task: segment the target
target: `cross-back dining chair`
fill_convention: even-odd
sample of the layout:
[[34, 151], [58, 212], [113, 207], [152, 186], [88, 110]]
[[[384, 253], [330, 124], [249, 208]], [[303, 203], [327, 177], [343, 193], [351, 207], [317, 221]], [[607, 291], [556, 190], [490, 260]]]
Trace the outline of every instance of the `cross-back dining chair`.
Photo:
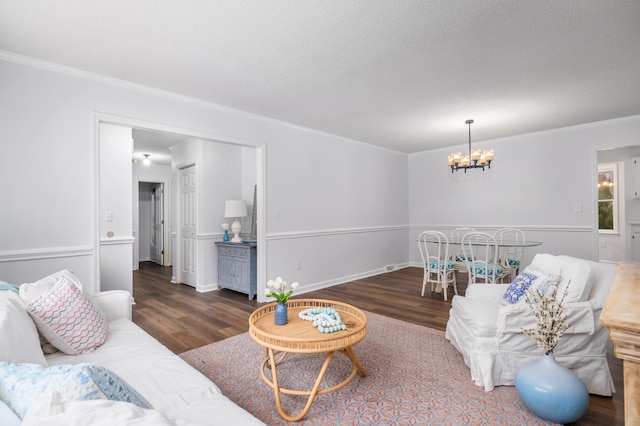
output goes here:
[[498, 262], [502, 265], [505, 271], [505, 279], [508, 275], [510, 281], [512, 280], [518, 275], [523, 256], [524, 249], [524, 245], [526, 242], [526, 236], [522, 230], [515, 228], [500, 228], [494, 233], [494, 237], [499, 246]]
[[447, 237], [444, 233], [437, 231], [425, 231], [419, 235], [418, 243], [423, 264], [424, 272], [422, 290], [421, 294], [423, 297], [427, 283], [431, 283], [431, 292], [442, 289], [445, 302], [447, 299], [447, 291], [449, 286], [452, 285], [456, 296], [458, 293], [456, 282], [455, 267], [454, 263], [449, 256], [449, 242]]
[[494, 284], [502, 281], [504, 274], [504, 269], [498, 262], [498, 246], [494, 237], [488, 233], [478, 232], [472, 232], [467, 234], [463, 237], [462, 244], [468, 255], [466, 261], [467, 271], [469, 279], [469, 285], [477, 283], [481, 280], [485, 283], [490, 283]]

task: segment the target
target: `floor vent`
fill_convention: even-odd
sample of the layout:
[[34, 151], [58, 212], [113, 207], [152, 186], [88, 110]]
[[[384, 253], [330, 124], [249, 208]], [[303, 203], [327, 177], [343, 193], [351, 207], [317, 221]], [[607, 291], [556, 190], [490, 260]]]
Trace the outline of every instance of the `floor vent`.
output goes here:
[[385, 268], [386, 272], [390, 272], [393, 271], [397, 269], [397, 264], [393, 264], [391, 265], [387, 265]]

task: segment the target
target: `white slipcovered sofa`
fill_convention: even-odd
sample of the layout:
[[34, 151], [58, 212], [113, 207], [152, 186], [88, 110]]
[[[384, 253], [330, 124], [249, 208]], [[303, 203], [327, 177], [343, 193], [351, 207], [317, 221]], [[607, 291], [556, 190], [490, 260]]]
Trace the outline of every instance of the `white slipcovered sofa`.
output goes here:
[[[91, 301], [90, 308], [96, 308], [106, 322], [106, 339], [95, 348], [82, 348], [83, 353], [69, 354], [59, 351], [45, 355], [42, 348], [50, 345], [40, 339], [30, 309], [24, 296], [40, 297], [40, 284], [46, 283], [49, 287], [62, 276], [74, 278], [70, 271], [62, 271], [26, 287], [20, 286], [20, 292], [5, 283], [0, 284], [0, 398], [0, 424], [4, 426], [13, 425], [117, 425], [134, 423], [140, 425], [264, 425], [259, 420], [224, 396], [216, 385], [169, 350], [131, 321], [131, 298], [128, 292], [122, 291], [103, 292], [87, 298]], [[99, 399], [75, 398], [67, 396], [79, 384], [69, 384], [78, 374], [81, 380], [87, 381], [86, 372], [96, 370], [95, 366], [99, 366], [99, 371], [108, 378], [109, 391], [94, 391], [91, 396]], [[85, 345], [95, 336], [90, 325], [80, 333], [83, 337], [80, 345]], [[24, 378], [25, 371], [38, 374], [39, 386], [34, 386]], [[63, 377], [46, 374], [60, 369], [74, 372]], [[78, 320], [78, 324], [99, 323], [101, 319], [91, 322], [88, 314]], [[22, 416], [16, 415], [15, 410], [23, 410]], [[89, 380], [91, 386], [97, 386]]]
[[521, 330], [536, 328], [536, 319], [531, 309], [518, 290], [516, 283], [550, 279], [559, 275], [558, 296], [568, 287], [568, 292], [563, 304], [569, 328], [561, 338], [553, 354], [557, 361], [574, 372], [585, 384], [589, 393], [610, 396], [615, 390], [606, 357], [608, 338], [608, 329], [600, 324], [600, 314], [609, 292], [617, 270], [617, 265], [601, 263], [567, 256], [556, 256], [548, 254], [537, 254], [530, 265], [521, 272], [514, 284], [473, 284], [468, 287], [465, 296], [454, 296], [445, 336], [462, 355], [466, 364], [470, 369], [471, 379], [487, 391], [493, 390], [494, 386], [514, 385], [516, 371], [522, 365], [535, 360], [544, 355], [544, 350]]

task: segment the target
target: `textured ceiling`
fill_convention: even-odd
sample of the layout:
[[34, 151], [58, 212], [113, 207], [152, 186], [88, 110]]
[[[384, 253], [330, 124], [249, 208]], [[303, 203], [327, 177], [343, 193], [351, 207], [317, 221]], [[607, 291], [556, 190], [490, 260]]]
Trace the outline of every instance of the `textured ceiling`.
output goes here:
[[473, 118], [472, 141], [477, 141], [625, 116], [640, 114], [640, 0], [513, 0], [437, 1], [415, 0], [236, 0], [186, 1], [164, 0], [0, 0], [0, 49], [197, 98], [233, 108], [405, 152], [413, 152], [467, 143], [466, 119]]

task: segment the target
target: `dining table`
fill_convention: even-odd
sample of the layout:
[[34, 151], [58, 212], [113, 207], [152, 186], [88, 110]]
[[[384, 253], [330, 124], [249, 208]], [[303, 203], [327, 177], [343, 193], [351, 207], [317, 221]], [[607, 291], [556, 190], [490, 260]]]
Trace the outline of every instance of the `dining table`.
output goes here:
[[[540, 241], [527, 241], [503, 240], [496, 243], [498, 250], [502, 249], [515, 248], [523, 248], [521, 249], [538, 246], [544, 244]], [[448, 239], [449, 246], [458, 246], [458, 247], [462, 245], [462, 240], [456, 240]], [[466, 273], [466, 265], [463, 269], [462, 265], [457, 265], [455, 269], [459, 272]], [[442, 292], [442, 288], [439, 284], [435, 290], [436, 294]], [[471, 241], [471, 245], [476, 245], [480, 246], [485, 244], [484, 243]], [[450, 253], [458, 251], [455, 248], [452, 252], [450, 248]], [[434, 243], [437, 241], [433, 241]]]

